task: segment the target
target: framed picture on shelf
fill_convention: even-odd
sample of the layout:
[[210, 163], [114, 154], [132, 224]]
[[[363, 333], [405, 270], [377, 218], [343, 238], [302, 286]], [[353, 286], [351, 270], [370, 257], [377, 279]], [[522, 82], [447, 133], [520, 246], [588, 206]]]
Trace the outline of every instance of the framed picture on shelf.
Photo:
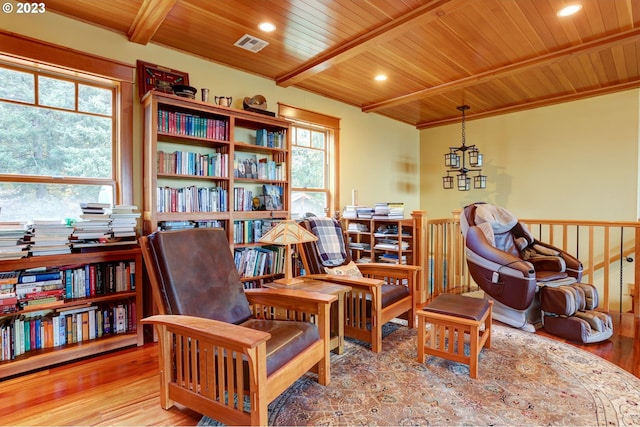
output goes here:
[[257, 155], [255, 154], [239, 152], [234, 152], [234, 178], [243, 178], [258, 179], [258, 170]]
[[174, 84], [189, 85], [189, 77], [188, 73], [138, 60], [137, 63], [137, 76], [140, 99], [150, 90], [154, 90], [166, 93], [173, 93], [172, 87]]
[[282, 195], [282, 189], [280, 186], [268, 184], [263, 184], [264, 203], [266, 210], [283, 210]]

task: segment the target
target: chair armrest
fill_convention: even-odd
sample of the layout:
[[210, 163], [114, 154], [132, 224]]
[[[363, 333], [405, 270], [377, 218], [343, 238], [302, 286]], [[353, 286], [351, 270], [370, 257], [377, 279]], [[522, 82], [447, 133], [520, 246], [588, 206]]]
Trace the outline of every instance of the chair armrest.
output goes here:
[[423, 267], [415, 265], [399, 264], [377, 263], [358, 263], [357, 265], [359, 269], [363, 272], [370, 269], [383, 270], [393, 272], [391, 271], [406, 272], [416, 272], [421, 270]]
[[245, 294], [251, 304], [259, 304], [263, 306], [268, 306], [276, 308], [280, 308], [313, 314], [318, 314], [322, 309], [318, 307], [327, 306], [338, 299], [337, 295], [333, 295], [294, 289], [280, 289], [258, 288], [256, 289], [249, 289], [245, 290]]
[[215, 320], [192, 316], [182, 315], [155, 315], [142, 319], [142, 323], [165, 326], [169, 332], [174, 332], [180, 335], [201, 340], [206, 340], [222, 347], [229, 348], [230, 345], [237, 346], [244, 348], [255, 348], [261, 343], [265, 342], [272, 336], [269, 333]]
[[305, 278], [320, 280], [332, 283], [342, 284], [352, 286], [363, 288], [362, 287], [374, 288], [381, 287], [385, 282], [381, 279], [370, 278], [364, 277], [356, 277], [339, 275], [321, 274], [312, 274], [310, 275], [304, 275]]
[[417, 273], [421, 270], [421, 266], [398, 264], [374, 263], [364, 263], [358, 264], [358, 268], [365, 277], [381, 279], [387, 283], [391, 283], [406, 280], [410, 282], [416, 282]]

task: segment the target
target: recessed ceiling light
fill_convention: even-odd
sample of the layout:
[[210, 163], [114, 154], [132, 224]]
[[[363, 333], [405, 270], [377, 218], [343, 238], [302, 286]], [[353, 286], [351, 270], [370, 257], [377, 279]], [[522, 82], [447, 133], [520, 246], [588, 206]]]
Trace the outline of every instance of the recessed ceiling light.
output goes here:
[[387, 78], [387, 76], [383, 74], [378, 74], [380, 75], [377, 75], [373, 78], [377, 81], [385, 81]]
[[573, 4], [575, 5], [570, 5], [564, 8], [557, 12], [557, 16], [562, 17], [573, 15], [582, 9], [582, 5], [580, 4]]
[[259, 29], [266, 32], [271, 32], [275, 30], [276, 28], [274, 24], [268, 22], [264, 22], [260, 24], [259, 25]]

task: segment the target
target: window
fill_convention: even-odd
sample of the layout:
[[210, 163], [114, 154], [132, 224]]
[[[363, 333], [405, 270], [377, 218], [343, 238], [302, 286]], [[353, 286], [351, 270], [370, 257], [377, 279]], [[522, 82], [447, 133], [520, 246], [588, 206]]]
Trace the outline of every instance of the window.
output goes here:
[[310, 214], [317, 216], [332, 216], [336, 209], [337, 169], [337, 161], [336, 157], [339, 125], [339, 119], [281, 104], [279, 104], [279, 115], [292, 121], [291, 134], [292, 153], [291, 204], [291, 218], [298, 219]]
[[[80, 217], [80, 202], [132, 203], [131, 174], [131, 117], [122, 113], [130, 108], [123, 108], [122, 95], [131, 100], [131, 83], [81, 71], [84, 63], [94, 66], [87, 55], [65, 49], [64, 60], [80, 67], [73, 68], [36, 62], [39, 55], [49, 58], [59, 48], [16, 37], [7, 48], [34, 53], [32, 58], [0, 55], [0, 173], [0, 221], [61, 220]], [[100, 58], [96, 60], [101, 68], [124, 74], [129, 67]], [[11, 37], [0, 33], [0, 39]]]

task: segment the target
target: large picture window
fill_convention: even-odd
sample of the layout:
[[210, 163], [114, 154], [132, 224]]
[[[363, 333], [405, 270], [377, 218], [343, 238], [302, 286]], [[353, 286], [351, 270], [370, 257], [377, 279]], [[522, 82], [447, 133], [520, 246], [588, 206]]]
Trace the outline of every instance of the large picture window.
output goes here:
[[[57, 48], [50, 45], [42, 45], [37, 42], [16, 39], [16, 44], [23, 48], [39, 47], [29, 59], [0, 54], [0, 170], [0, 221], [63, 220], [69, 218], [77, 219], [81, 213], [80, 204], [87, 202], [117, 204], [132, 201], [132, 189], [129, 182], [131, 174], [131, 140], [123, 141], [123, 135], [130, 134], [130, 117], [122, 118], [123, 84], [121, 80], [82, 71], [82, 66], [89, 57], [80, 53], [70, 56], [80, 68], [69, 68], [69, 64], [60, 65], [36, 62], [38, 54], [47, 55]], [[116, 67], [120, 71], [126, 73], [128, 66]], [[131, 90], [131, 84], [125, 81], [126, 92]], [[103, 67], [109, 60], [101, 60]]]
[[114, 127], [115, 119], [114, 104], [115, 88], [71, 80], [34, 71], [18, 70], [0, 64], [0, 151], [4, 152], [0, 160], [0, 169], [2, 176], [0, 187], [0, 218], [11, 220], [56, 219], [76, 218], [80, 212], [79, 202], [96, 202], [113, 203], [115, 187], [113, 167]]

